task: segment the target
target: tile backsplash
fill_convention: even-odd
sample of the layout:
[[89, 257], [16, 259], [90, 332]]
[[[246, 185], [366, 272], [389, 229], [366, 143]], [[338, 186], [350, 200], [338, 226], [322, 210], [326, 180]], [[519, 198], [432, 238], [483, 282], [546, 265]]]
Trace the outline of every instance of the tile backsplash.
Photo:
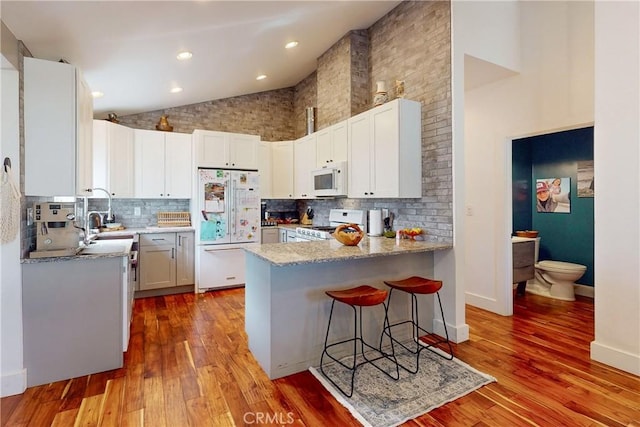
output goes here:
[[[112, 204], [112, 211], [115, 217], [116, 222], [120, 222], [124, 227], [131, 228], [142, 228], [157, 225], [157, 212], [189, 212], [190, 208], [190, 199], [113, 199]], [[107, 211], [108, 205], [107, 199], [90, 198], [88, 202], [89, 211]], [[136, 217], [136, 208], [140, 209], [140, 215]]]

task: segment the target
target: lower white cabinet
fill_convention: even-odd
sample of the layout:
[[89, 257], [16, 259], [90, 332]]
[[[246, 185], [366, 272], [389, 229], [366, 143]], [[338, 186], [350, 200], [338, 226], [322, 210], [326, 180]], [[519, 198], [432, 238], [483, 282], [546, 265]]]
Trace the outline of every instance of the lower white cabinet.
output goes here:
[[262, 244], [271, 243], [278, 243], [279, 241], [279, 237], [278, 228], [274, 227], [272, 228], [262, 228], [261, 231], [261, 242]]
[[245, 258], [244, 249], [240, 248], [221, 248], [216, 245], [205, 245], [199, 247], [198, 252], [199, 258], [198, 277], [197, 279], [199, 291], [204, 291], [208, 289], [244, 285], [245, 281]]
[[182, 233], [176, 233], [177, 243], [176, 241], [177, 247], [176, 284], [177, 286], [190, 285], [195, 283], [194, 273], [195, 257], [195, 251], [194, 232], [184, 232]]
[[139, 290], [141, 291], [193, 284], [194, 272], [194, 232], [186, 233], [153, 233], [140, 235], [139, 244], [139, 256], [138, 271], [140, 276], [139, 283]]
[[120, 368], [123, 364], [123, 325], [123, 309], [123, 261], [127, 262], [126, 257], [70, 258], [66, 260], [22, 264], [22, 273], [24, 366], [28, 372], [27, 381], [28, 387], [69, 379]]

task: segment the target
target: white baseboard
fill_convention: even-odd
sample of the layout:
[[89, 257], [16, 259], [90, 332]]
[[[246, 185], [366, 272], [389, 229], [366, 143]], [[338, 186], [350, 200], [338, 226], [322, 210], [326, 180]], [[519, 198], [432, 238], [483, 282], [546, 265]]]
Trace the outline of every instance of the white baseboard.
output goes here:
[[575, 294], [578, 295], [587, 297], [591, 298], [594, 298], [594, 287], [585, 285], [576, 284], [574, 287]]
[[22, 370], [0, 377], [0, 397], [5, 397], [20, 394], [24, 392], [27, 388], [26, 373], [27, 373], [26, 369], [22, 369]]
[[[447, 330], [449, 334], [449, 340], [455, 343], [460, 343], [469, 340], [469, 326], [465, 324], [457, 326], [447, 324]], [[441, 337], [445, 337], [445, 331], [443, 325], [444, 325], [441, 319], [434, 319], [433, 326], [434, 324], [434, 332]]]
[[591, 348], [590, 357], [594, 360], [635, 375], [640, 375], [640, 354], [634, 354], [593, 341], [591, 344]]

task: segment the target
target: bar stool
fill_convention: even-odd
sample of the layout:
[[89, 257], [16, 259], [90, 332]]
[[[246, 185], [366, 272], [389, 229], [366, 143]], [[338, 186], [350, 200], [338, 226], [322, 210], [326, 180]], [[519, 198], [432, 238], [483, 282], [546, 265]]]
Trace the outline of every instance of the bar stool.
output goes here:
[[[341, 290], [325, 291], [327, 295], [332, 298], [332, 302], [323, 351], [321, 356], [320, 369], [324, 376], [347, 397], [352, 397], [354, 389], [354, 379], [357, 368], [365, 364], [369, 363], [394, 380], [399, 379], [399, 369], [393, 346], [393, 341], [391, 341], [392, 354], [387, 354], [379, 348], [366, 343], [362, 337], [362, 307], [382, 304], [385, 309], [385, 315], [383, 327], [390, 327], [387, 316], [387, 308], [385, 301], [388, 295], [388, 291], [365, 285], [353, 288]], [[328, 339], [334, 307], [336, 301], [349, 305], [354, 311], [354, 337], [334, 343], [328, 345]], [[349, 394], [344, 390], [323, 370], [325, 355], [333, 360], [351, 372], [351, 384]], [[353, 341], [353, 361], [351, 367], [328, 353], [329, 348]], [[393, 361], [395, 365], [395, 377], [373, 362], [385, 358]], [[372, 359], [367, 358], [365, 354], [365, 346], [377, 352], [379, 356]], [[357, 363], [357, 345], [360, 341], [360, 350], [364, 361]]]
[[[417, 373], [419, 369], [419, 357], [422, 350], [427, 349], [440, 356], [448, 360], [452, 360], [454, 356], [451, 344], [449, 340], [444, 314], [440, 297], [438, 292], [442, 286], [442, 281], [429, 279], [415, 276], [404, 279], [395, 281], [384, 281], [390, 288], [388, 300], [385, 306], [388, 326], [384, 327], [381, 337], [381, 346], [384, 335], [388, 335], [392, 342], [395, 342], [411, 353], [416, 355], [416, 365], [415, 370], [410, 369], [400, 363], [399, 364], [402, 368], [413, 374]], [[426, 295], [435, 293], [437, 297], [443, 321], [446, 339], [444, 339], [433, 333], [427, 331], [419, 326], [417, 298], [416, 294]], [[392, 294], [395, 289], [410, 294], [411, 298], [411, 319], [399, 322], [389, 325], [388, 316], [388, 308], [390, 304]], [[412, 325], [412, 330], [413, 338], [416, 344], [416, 348], [410, 348], [393, 337], [391, 333], [391, 329], [408, 323]], [[437, 337], [436, 341], [428, 344], [420, 340], [421, 336]], [[439, 351], [435, 351], [436, 345], [444, 343], [448, 344], [449, 354], [438, 348]]]

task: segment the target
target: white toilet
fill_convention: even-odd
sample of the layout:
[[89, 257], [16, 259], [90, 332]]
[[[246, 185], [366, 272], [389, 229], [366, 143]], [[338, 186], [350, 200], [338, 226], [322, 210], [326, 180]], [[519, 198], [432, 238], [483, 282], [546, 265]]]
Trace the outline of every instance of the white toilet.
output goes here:
[[535, 294], [561, 300], [571, 301], [575, 301], [575, 294], [574, 290], [575, 282], [582, 277], [585, 272], [587, 267], [583, 265], [573, 263], [558, 261], [546, 260], [538, 262], [539, 248], [540, 237], [537, 237], [535, 247], [535, 279], [527, 281], [526, 291]]

